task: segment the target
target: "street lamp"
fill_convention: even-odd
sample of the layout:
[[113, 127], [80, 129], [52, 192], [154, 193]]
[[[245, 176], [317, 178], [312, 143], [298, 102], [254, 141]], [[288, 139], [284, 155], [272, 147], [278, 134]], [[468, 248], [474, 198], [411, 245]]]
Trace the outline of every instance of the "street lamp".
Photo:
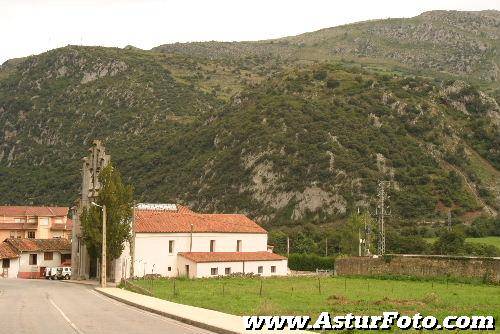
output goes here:
[[99, 205], [94, 202], [91, 202], [91, 204], [102, 209], [103, 220], [102, 233], [103, 240], [102, 241], [102, 245], [101, 264], [101, 287], [106, 287], [106, 206], [104, 205]]

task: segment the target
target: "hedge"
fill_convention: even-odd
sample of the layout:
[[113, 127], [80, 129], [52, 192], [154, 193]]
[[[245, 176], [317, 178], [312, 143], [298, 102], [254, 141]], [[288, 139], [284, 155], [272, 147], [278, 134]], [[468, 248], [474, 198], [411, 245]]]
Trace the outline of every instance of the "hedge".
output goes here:
[[324, 257], [314, 254], [291, 254], [288, 258], [288, 265], [291, 270], [308, 271], [314, 271], [317, 269], [327, 269], [334, 270], [334, 265], [335, 257]]

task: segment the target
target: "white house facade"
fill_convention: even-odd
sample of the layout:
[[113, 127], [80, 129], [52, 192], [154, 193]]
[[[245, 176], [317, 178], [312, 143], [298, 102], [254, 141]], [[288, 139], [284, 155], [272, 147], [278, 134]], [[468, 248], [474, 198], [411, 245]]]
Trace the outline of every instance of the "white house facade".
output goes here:
[[0, 243], [0, 258], [1, 266], [0, 277], [5, 278], [17, 278], [19, 271], [19, 253], [14, 250], [11, 246], [6, 243]]
[[115, 277], [120, 277], [130, 276], [130, 271], [134, 277], [141, 277], [152, 274], [168, 277], [186, 276], [192, 278], [223, 276], [238, 273], [261, 275], [262, 276], [286, 275], [288, 270], [286, 258], [268, 251], [267, 239], [267, 232], [255, 222], [243, 215], [237, 214], [198, 214], [180, 205], [152, 204], [139, 204], [134, 210], [133, 233], [131, 251], [127, 255], [127, 249], [117, 263], [122, 265], [115, 266], [122, 272], [115, 272]]
[[1, 244], [0, 251], [0, 256], [2, 259], [2, 276], [10, 278], [38, 278], [43, 277], [44, 273], [46, 267], [58, 267], [64, 265], [70, 265], [71, 261], [71, 245], [69, 240], [63, 238], [45, 239], [25, 239], [11, 238], [6, 240]]

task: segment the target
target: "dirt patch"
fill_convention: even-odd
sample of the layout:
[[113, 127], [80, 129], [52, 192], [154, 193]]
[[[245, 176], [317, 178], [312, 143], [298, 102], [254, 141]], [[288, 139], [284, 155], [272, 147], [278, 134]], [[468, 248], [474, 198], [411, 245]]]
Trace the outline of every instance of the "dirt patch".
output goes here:
[[386, 305], [388, 304], [396, 306], [423, 306], [427, 305], [423, 302], [419, 300], [411, 300], [391, 299], [390, 299], [386, 297], [381, 300], [379, 300], [372, 303], [375, 305]]
[[330, 305], [340, 305], [353, 304], [358, 302], [353, 301], [349, 301], [345, 296], [339, 295], [330, 295], [327, 299], [327, 303]]

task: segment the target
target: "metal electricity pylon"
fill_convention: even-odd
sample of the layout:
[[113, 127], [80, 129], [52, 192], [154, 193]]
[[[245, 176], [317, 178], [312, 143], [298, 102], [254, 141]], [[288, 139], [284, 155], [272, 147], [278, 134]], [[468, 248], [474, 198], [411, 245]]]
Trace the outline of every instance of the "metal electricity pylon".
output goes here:
[[386, 205], [385, 201], [390, 198], [386, 190], [390, 185], [391, 181], [378, 181], [378, 203], [376, 211], [378, 222], [378, 248], [377, 246], [378, 255], [385, 255], [385, 234], [384, 217], [391, 215], [390, 210], [386, 209]]

